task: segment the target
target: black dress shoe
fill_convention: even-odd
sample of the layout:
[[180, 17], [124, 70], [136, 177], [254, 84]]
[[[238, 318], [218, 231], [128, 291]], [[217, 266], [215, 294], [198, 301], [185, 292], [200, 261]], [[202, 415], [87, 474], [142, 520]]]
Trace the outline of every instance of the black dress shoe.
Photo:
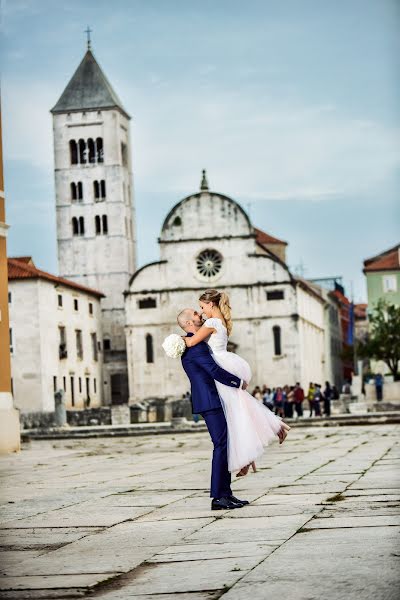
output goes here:
[[249, 503], [249, 501], [247, 500], [243, 500], [239, 499], [232, 495], [228, 497], [228, 499], [236, 503], [238, 503], [244, 505], [248, 505]]
[[213, 498], [211, 505], [211, 510], [226, 510], [240, 508], [244, 505], [233, 501], [229, 498], [225, 497], [217, 499]]

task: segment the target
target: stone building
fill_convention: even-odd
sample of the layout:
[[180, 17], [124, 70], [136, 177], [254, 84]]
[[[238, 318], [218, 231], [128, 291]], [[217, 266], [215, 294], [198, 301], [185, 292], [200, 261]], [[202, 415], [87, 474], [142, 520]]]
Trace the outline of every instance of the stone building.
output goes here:
[[127, 289], [130, 277], [136, 268], [136, 251], [129, 123], [130, 117], [97, 62], [91, 50], [89, 41], [87, 52], [52, 111], [53, 122], [58, 253], [59, 271], [61, 276], [85, 286], [103, 291], [105, 297], [102, 301], [102, 317], [104, 362], [105, 404], [127, 401], [128, 393], [124, 324], [125, 318], [123, 292]]
[[286, 243], [255, 228], [243, 208], [234, 200], [222, 194], [210, 191], [204, 171], [200, 192], [189, 195], [174, 206], [165, 218], [159, 239], [160, 260], [142, 267], [132, 277], [126, 295], [126, 327], [130, 398], [131, 403], [151, 397], [178, 397], [188, 391], [188, 382], [178, 360], [167, 359], [161, 346], [164, 337], [173, 332], [182, 333], [176, 323], [177, 312], [186, 307], [197, 307], [199, 294], [205, 289], [211, 287], [226, 291], [231, 299], [234, 323], [229, 345], [249, 362], [253, 371], [252, 384], [275, 386], [300, 382], [305, 386], [311, 381], [322, 382], [327, 375], [325, 367], [326, 341], [326, 300], [321, 293], [306, 281], [293, 276], [286, 263]]
[[97, 347], [102, 335], [101, 325], [102, 319], [100, 304], [102, 293], [38, 269], [30, 257], [8, 258], [11, 369], [13, 390], [16, 407], [22, 412], [52, 412], [55, 406], [54, 393], [61, 389], [65, 391], [65, 403], [67, 408], [97, 407], [101, 405], [103, 396], [102, 383], [102, 354]]

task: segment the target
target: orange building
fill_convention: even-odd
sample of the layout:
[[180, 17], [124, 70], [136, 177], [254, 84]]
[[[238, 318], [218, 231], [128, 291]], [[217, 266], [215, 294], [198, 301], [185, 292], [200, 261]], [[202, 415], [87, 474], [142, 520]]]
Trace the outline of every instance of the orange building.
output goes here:
[[7, 231], [8, 227], [5, 222], [5, 202], [3, 172], [2, 138], [1, 121], [1, 111], [0, 114], [0, 453], [6, 453], [20, 450], [20, 435], [19, 412], [14, 408], [11, 387], [10, 348], [9, 317], [8, 310], [8, 279], [6, 245]]

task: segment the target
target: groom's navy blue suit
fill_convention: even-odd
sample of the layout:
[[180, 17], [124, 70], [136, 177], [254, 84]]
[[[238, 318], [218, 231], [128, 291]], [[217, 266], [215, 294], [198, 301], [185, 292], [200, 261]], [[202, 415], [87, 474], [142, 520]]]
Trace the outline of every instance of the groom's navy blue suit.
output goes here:
[[[227, 425], [214, 379], [228, 386], [239, 388], [242, 381], [236, 376], [219, 367], [212, 357], [207, 342], [201, 342], [191, 348], [187, 348], [181, 359], [183, 367], [191, 383], [192, 413], [202, 415], [207, 425], [214, 447], [212, 463], [211, 485], [210, 494], [211, 498], [220, 498], [232, 496], [231, 485], [231, 476], [228, 470], [227, 449]], [[186, 335], [193, 336], [192, 332]]]

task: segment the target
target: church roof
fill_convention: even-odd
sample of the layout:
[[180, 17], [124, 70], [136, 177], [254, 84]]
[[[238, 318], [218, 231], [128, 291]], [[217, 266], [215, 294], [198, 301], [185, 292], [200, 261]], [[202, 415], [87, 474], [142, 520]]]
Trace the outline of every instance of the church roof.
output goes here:
[[41, 270], [36, 267], [31, 257], [23, 256], [25, 257], [20, 257], [8, 258], [8, 280], [35, 279], [41, 279], [45, 280], [95, 296], [99, 298], [105, 297], [103, 293], [88, 287], [79, 284], [73, 281], [62, 278]]
[[53, 114], [76, 111], [117, 108], [125, 115], [130, 118], [128, 114], [123, 107], [121, 102], [96, 60], [90, 49], [88, 49], [71, 79], [67, 85], [58, 101], [51, 111]]
[[261, 244], [276, 244], [283, 245], [287, 246], [289, 244], [287, 242], [274, 237], [267, 233], [255, 227], [254, 226], [254, 231], [256, 235], [256, 240]]

